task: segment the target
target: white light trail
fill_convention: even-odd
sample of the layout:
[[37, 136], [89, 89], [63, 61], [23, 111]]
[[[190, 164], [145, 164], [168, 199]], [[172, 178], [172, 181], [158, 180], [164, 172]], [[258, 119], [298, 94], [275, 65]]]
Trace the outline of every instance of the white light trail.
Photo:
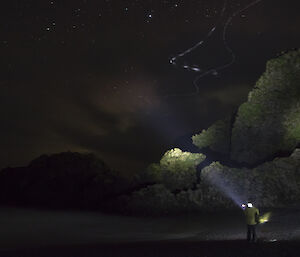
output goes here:
[[[201, 68], [196, 65], [189, 65], [185, 63], [184, 65], [179, 65], [177, 60], [184, 58], [188, 54], [189, 54], [201, 46], [206, 42], [208, 38], [212, 36], [216, 29], [217, 25], [211, 28], [205, 37], [200, 41], [191, 47], [184, 51], [170, 58], [169, 63], [173, 65], [187, 70], [193, 72], [200, 74], [195, 78], [193, 82], [195, 89], [193, 93], [186, 94], [184, 95], [180, 94], [172, 95], [167, 96], [193, 96], [198, 95], [200, 91], [198, 83], [200, 79], [208, 75], [217, 76], [221, 70], [225, 69], [233, 65], [236, 59], [236, 56], [234, 52], [227, 42], [227, 33], [228, 27], [236, 16], [262, 1], [263, 0], [255, 0], [244, 7], [238, 10], [231, 15], [225, 22], [223, 26], [222, 34], [222, 38], [223, 44], [226, 50], [231, 56], [231, 60], [225, 64], [206, 70]], [[226, 10], [227, 6], [227, 1], [229, 0], [225, 0], [221, 11], [220, 20], [222, 19]]]

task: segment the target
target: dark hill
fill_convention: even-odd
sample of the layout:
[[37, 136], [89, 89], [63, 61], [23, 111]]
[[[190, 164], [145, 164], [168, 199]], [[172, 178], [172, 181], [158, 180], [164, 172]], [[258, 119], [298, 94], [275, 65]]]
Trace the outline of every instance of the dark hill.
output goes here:
[[129, 182], [126, 180], [117, 176], [115, 172], [108, 168], [105, 163], [92, 154], [84, 154], [68, 152], [58, 154], [54, 154], [49, 156], [43, 155], [32, 161], [27, 167], [11, 168], [3, 169], [0, 173], [0, 203], [27, 206], [58, 208], [79, 208], [98, 209], [106, 205], [107, 199], [119, 194], [129, 188]]

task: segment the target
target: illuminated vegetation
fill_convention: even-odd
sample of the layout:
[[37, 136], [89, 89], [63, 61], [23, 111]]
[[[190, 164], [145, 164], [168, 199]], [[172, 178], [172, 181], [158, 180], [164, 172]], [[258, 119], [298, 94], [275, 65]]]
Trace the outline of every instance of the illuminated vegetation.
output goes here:
[[212, 185], [211, 194], [218, 198], [227, 193], [224, 188], [234, 195], [245, 201], [250, 197], [257, 206], [264, 207], [279, 207], [298, 202], [300, 201], [300, 176], [299, 172], [300, 164], [300, 151], [298, 148], [290, 157], [282, 158], [277, 158], [271, 162], [267, 162], [253, 169], [242, 168], [244, 169], [231, 168], [224, 166], [217, 162], [215, 162], [204, 168], [201, 174], [202, 179]]
[[300, 101], [300, 50], [292, 51], [269, 61], [265, 72], [258, 81], [253, 89], [249, 94], [248, 101], [239, 107], [235, 123], [232, 130], [231, 155], [232, 159], [242, 162], [251, 163], [256, 163], [280, 152], [285, 151], [292, 151], [300, 141], [299, 103]]
[[185, 152], [181, 151], [179, 148], [175, 148], [166, 152], [161, 159], [159, 163], [151, 164], [146, 171], [146, 172], [141, 174], [142, 179], [146, 179], [146, 180], [164, 184], [167, 188], [171, 190], [175, 190], [187, 188], [191, 187], [197, 181], [196, 172], [196, 168], [201, 162], [205, 160], [205, 155], [201, 154]]
[[228, 153], [229, 149], [230, 139], [230, 118], [224, 120], [220, 120], [216, 122], [210, 127], [206, 130], [202, 130], [201, 134], [197, 134], [192, 137], [193, 144], [197, 146], [200, 149], [207, 147], [208, 147], [212, 150], [222, 153]]
[[193, 142], [199, 149], [208, 148], [216, 152], [221, 153], [229, 154], [228, 159], [242, 163], [246, 163], [251, 165], [261, 163], [280, 152], [292, 152], [300, 142], [300, 50], [286, 53], [267, 62], [266, 70], [257, 82], [255, 86], [248, 96], [248, 101], [239, 106], [233, 125], [229, 119], [222, 121], [218, 121], [207, 129], [192, 137]]

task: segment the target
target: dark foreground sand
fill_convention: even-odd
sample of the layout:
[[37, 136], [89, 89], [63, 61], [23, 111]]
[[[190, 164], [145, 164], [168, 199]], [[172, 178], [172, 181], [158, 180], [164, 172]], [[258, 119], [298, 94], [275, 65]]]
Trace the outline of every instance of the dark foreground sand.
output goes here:
[[184, 242], [175, 240], [173, 241], [153, 242], [125, 243], [113, 243], [85, 246], [77, 246], [42, 248], [22, 250], [16, 250], [2, 251], [0, 255], [7, 257], [94, 257], [98, 256], [109, 257], [115, 256], [126, 257], [133, 257], [137, 256], [150, 257], [208, 257], [214, 256], [235, 257], [264, 257], [268, 256], [279, 257], [295, 257], [300, 256], [300, 241], [259, 242], [251, 244], [243, 240], [229, 241], [204, 241]]
[[199, 215], [148, 218], [144, 217], [128, 217], [112, 215], [106, 215], [99, 213], [60, 211], [44, 211], [25, 209], [8, 209], [2, 208], [0, 212], [0, 257], [94, 257], [99, 256], [108, 257], [112, 256], [129, 257], [139, 256], [144, 257], [205, 257], [214, 256], [237, 257], [264, 257], [268, 256], [277, 257], [300, 257], [300, 209], [296, 208], [272, 210], [265, 210], [272, 213], [270, 221], [257, 227], [257, 233], [260, 240], [256, 243], [249, 243], [245, 240], [246, 234], [246, 227], [242, 211], [237, 211], [225, 213], [214, 213]]

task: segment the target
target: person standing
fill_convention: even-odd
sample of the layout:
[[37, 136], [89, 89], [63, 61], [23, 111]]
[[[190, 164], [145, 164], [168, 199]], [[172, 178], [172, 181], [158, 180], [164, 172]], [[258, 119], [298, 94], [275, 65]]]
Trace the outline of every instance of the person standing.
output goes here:
[[252, 242], [256, 242], [257, 240], [256, 230], [256, 226], [259, 222], [259, 211], [255, 206], [254, 208], [253, 204], [249, 202], [247, 205], [246, 204], [244, 210], [247, 226], [247, 241]]

